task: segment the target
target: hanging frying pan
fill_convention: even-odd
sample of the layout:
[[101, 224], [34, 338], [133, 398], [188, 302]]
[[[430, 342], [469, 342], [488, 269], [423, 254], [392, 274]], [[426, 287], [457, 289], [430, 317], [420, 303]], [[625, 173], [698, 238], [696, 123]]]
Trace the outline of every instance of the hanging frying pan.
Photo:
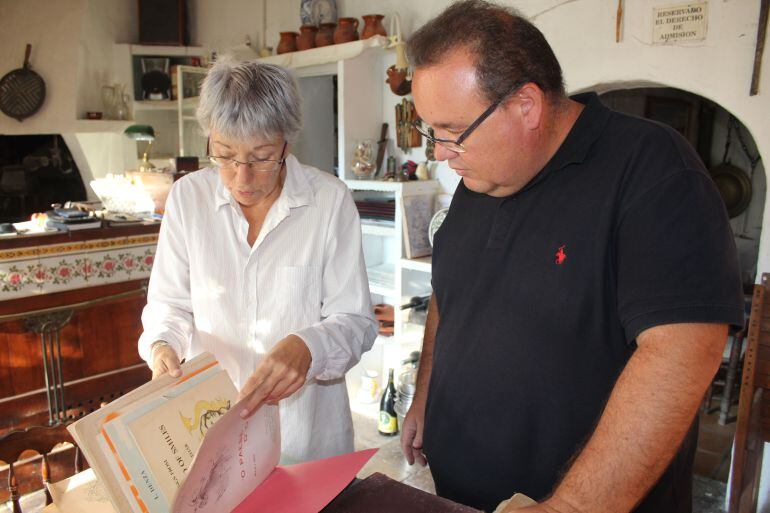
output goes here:
[[727, 162], [723, 163], [711, 169], [710, 174], [715, 183], [724, 202], [730, 218], [736, 217], [745, 211], [750, 202], [752, 193], [752, 185], [749, 176], [741, 169]]
[[20, 121], [36, 113], [42, 105], [45, 98], [45, 82], [38, 74], [30, 69], [29, 62], [31, 51], [31, 44], [27, 44], [23, 68], [16, 69], [6, 74], [0, 81], [0, 109], [3, 113]]

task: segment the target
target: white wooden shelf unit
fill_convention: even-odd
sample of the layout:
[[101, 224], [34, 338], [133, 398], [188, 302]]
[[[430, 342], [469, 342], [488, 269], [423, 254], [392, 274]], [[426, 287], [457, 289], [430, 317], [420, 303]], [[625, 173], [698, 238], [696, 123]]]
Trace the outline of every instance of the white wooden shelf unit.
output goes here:
[[115, 67], [115, 82], [126, 85], [126, 92], [132, 99], [129, 105], [131, 123], [147, 124], [153, 127], [156, 133], [156, 140], [153, 144], [151, 157], [196, 156], [200, 158], [205, 157], [206, 141], [199, 129], [195, 115], [198, 102], [198, 96], [187, 97], [183, 95], [185, 75], [195, 75], [202, 79], [208, 69], [203, 67], [180, 64], [175, 67], [177, 86], [180, 93], [177, 99], [155, 100], [138, 99], [137, 95], [140, 88], [136, 81], [139, 74], [135, 69], [141, 57], [165, 57], [177, 62], [192, 57], [204, 59], [207, 53], [204, 47], [184, 47], [124, 44], [115, 44], [113, 48]]
[[[388, 368], [399, 369], [401, 362], [410, 352], [422, 348], [422, 327], [407, 322], [406, 315], [398, 308], [413, 296], [430, 294], [430, 257], [411, 260], [405, 258], [403, 239], [402, 202], [405, 195], [435, 195], [441, 190], [437, 181], [388, 182], [356, 179], [350, 169], [350, 164], [356, 144], [363, 139], [378, 140], [383, 122], [393, 123], [392, 115], [383, 108], [383, 96], [385, 89], [385, 59], [387, 39], [377, 36], [370, 39], [268, 57], [259, 61], [279, 65], [292, 69], [301, 83], [303, 78], [336, 76], [337, 171], [340, 177], [349, 187], [357, 199], [375, 198], [392, 199], [395, 203], [395, 222], [390, 226], [380, 223], [362, 223], [363, 244], [373, 302], [394, 305], [394, 336], [378, 336], [373, 348], [352, 371], [350, 383], [356, 387], [360, 370], [376, 368], [384, 384]], [[305, 124], [312, 125], [314, 119], [304, 119]], [[316, 92], [309, 90], [307, 96], [311, 98]]]

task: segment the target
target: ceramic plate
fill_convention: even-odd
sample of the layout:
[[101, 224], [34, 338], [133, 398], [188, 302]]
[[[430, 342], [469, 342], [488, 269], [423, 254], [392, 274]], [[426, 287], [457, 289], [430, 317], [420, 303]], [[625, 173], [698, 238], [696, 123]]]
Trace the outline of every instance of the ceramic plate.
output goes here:
[[444, 220], [449, 210], [448, 208], [443, 208], [436, 212], [431, 219], [429, 226], [429, 232], [428, 234], [431, 247], [433, 246], [433, 241], [435, 233], [437, 232]]

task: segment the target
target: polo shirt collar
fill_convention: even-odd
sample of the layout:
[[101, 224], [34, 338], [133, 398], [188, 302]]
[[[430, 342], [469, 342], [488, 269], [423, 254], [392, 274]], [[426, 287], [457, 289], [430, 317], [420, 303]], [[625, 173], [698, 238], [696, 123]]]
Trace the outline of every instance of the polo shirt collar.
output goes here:
[[570, 164], [583, 162], [595, 141], [599, 138], [612, 112], [601, 103], [596, 93], [591, 92], [574, 95], [569, 98], [585, 105], [564, 141], [551, 159], [546, 165], [544, 170], [560, 170]]
[[[312, 205], [314, 201], [312, 191], [308, 182], [308, 176], [305, 170], [293, 154], [289, 154], [286, 159], [286, 175], [283, 188], [277, 202], [289, 209], [303, 206]], [[237, 204], [228, 190], [222, 182], [216, 169], [212, 169], [217, 175], [217, 182], [215, 192], [215, 206], [217, 210], [226, 205], [236, 206]]]
[[576, 120], [564, 141], [544, 167], [520, 192], [529, 189], [541, 181], [552, 172], [560, 170], [571, 164], [580, 163], [584, 161], [595, 142], [601, 134], [611, 114], [611, 110], [602, 104], [595, 92], [572, 95], [570, 99], [583, 104], [584, 108]]

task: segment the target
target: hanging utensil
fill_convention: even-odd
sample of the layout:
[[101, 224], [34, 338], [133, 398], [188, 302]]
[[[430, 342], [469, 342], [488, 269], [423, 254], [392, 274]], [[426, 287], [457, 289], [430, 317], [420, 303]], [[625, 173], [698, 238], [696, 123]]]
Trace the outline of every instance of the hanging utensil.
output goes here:
[[[733, 130], [740, 136], [740, 128], [736, 119], [732, 115], [728, 119], [724, 153], [723, 154], [722, 163], [709, 170], [711, 177], [715, 183], [724, 203], [730, 218], [734, 218], [742, 214], [747, 208], [751, 200], [752, 190], [752, 178], [744, 171], [730, 162], [729, 156]], [[744, 222], [744, 233], [745, 231], [745, 220]], [[744, 151], [748, 150], [744, 146]], [[752, 172], [755, 165], [753, 163]]]
[[758, 92], [761, 63], [763, 54], [770, 9], [770, 0], [761, 0], [757, 37], [751, 84], [750, 89], [750, 96], [755, 96]]
[[45, 83], [38, 74], [30, 69], [29, 60], [31, 52], [31, 44], [27, 44], [26, 47], [24, 63], [23, 67], [7, 73], [0, 81], [0, 109], [3, 113], [20, 121], [35, 114], [41, 107], [44, 101], [46, 92]]
[[399, 96], [405, 96], [411, 92], [411, 76], [406, 51], [406, 44], [403, 40], [401, 35], [400, 18], [398, 14], [391, 16], [391, 21], [389, 41], [387, 48], [395, 48], [396, 52], [396, 64], [389, 67], [386, 71], [388, 77], [386, 81], [389, 85], [392, 92]]
[[378, 151], [376, 161], [375, 176], [379, 173], [383, 162], [388, 139], [387, 135], [388, 131], [388, 124], [383, 122], [381, 129], [381, 135], [379, 140], [377, 141], [378, 145]]

